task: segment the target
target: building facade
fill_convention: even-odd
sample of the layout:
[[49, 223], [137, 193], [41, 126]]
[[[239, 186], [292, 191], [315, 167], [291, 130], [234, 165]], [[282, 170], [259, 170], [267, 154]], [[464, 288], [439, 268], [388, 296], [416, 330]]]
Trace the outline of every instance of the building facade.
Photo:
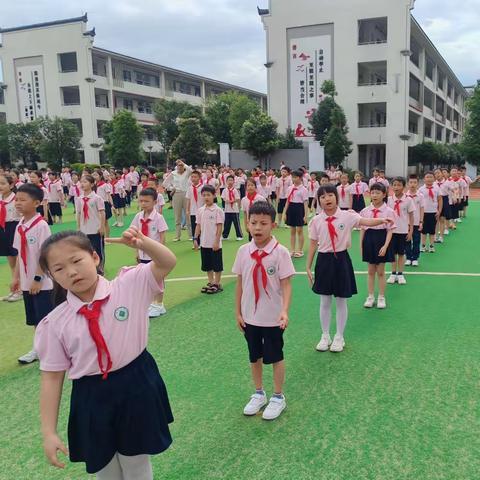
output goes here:
[[[43, 116], [57, 116], [69, 119], [77, 125], [82, 135], [83, 155], [86, 163], [99, 163], [103, 158], [102, 143], [102, 127], [119, 109], [127, 109], [133, 112], [139, 123], [146, 126], [155, 124], [153, 105], [156, 99], [164, 98], [187, 102], [204, 107], [209, 97], [231, 90], [238, 91], [245, 94], [266, 108], [266, 95], [261, 93], [134, 58], [94, 46], [95, 29], [87, 30], [87, 14], [81, 17], [32, 25], [1, 29], [0, 59], [2, 64], [3, 81], [0, 85], [0, 121], [12, 123], [27, 122]], [[161, 151], [160, 144], [154, 140], [146, 128], [145, 151]]]
[[279, 123], [280, 130], [290, 127], [294, 129], [298, 137], [306, 141], [312, 139], [308, 119], [323, 97], [321, 86], [324, 80], [334, 80], [338, 94], [337, 101], [344, 109], [349, 127], [349, 137], [353, 144], [353, 150], [345, 163], [347, 167], [360, 170], [368, 174], [376, 167], [384, 167], [389, 176], [406, 175], [408, 170], [409, 148], [424, 141], [455, 143], [461, 139], [466, 117], [465, 107], [466, 90], [412, 15], [415, 0], [300, 0], [270, 0], [268, 9], [258, 9], [265, 28], [267, 41], [268, 101], [269, 114]]

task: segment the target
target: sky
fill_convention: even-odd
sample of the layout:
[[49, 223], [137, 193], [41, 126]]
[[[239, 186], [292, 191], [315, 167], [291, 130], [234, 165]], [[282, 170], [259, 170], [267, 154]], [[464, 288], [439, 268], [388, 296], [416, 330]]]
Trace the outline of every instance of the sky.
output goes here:
[[[256, 9], [257, 5], [266, 8], [269, 0], [84, 0], [80, 3], [76, 0], [17, 0], [13, 2], [3, 1], [0, 16], [0, 27], [9, 27], [79, 16], [88, 11], [89, 28], [96, 27], [95, 45], [124, 54], [266, 93], [265, 48], [265, 33]], [[480, 0], [417, 0], [414, 14], [417, 19], [464, 85], [473, 85], [480, 76]]]

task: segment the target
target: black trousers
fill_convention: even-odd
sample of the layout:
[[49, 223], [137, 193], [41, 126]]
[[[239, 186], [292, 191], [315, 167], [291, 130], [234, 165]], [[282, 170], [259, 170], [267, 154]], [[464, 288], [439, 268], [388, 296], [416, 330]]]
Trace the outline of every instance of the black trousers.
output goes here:
[[243, 237], [243, 236], [240, 224], [239, 215], [238, 213], [225, 213], [225, 221], [223, 233], [223, 238], [225, 239], [229, 237], [230, 232], [232, 224], [232, 222], [235, 228], [237, 238], [239, 238]]
[[[190, 215], [191, 228], [192, 232], [192, 238], [195, 238], [195, 233], [196, 225], [196, 215]], [[199, 245], [200, 243], [200, 237], [197, 237], [197, 241]]]

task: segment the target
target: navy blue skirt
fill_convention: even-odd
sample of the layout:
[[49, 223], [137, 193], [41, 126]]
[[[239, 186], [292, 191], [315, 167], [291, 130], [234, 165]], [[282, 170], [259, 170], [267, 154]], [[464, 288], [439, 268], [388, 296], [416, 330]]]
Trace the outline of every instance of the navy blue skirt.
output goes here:
[[17, 250], [13, 246], [14, 237], [16, 228], [19, 222], [17, 221], [11, 221], [5, 223], [5, 228], [0, 227], [0, 256], [10, 256], [14, 257], [18, 255]]
[[105, 212], [106, 220], [112, 218], [112, 205], [108, 202], [105, 201], [104, 204], [105, 208]]
[[113, 200], [113, 204], [115, 209], [121, 209], [126, 207], [126, 199], [120, 196], [120, 194], [113, 194], [112, 198]]
[[379, 264], [393, 262], [395, 259], [391, 241], [385, 256], [381, 257], [379, 254], [380, 249], [384, 246], [387, 235], [387, 229], [367, 229], [364, 236], [362, 246], [362, 260], [368, 263], [377, 265]]
[[314, 282], [312, 289], [314, 293], [321, 295], [331, 295], [342, 298], [350, 298], [357, 293], [356, 281], [353, 266], [347, 250], [335, 253], [318, 253], [315, 267]]
[[352, 209], [356, 212], [358, 213], [363, 210], [366, 206], [365, 202], [364, 197], [363, 195], [358, 195], [354, 194], [352, 197]]
[[451, 217], [450, 207], [449, 202], [449, 197], [447, 194], [446, 196], [442, 196], [443, 201], [442, 205], [442, 209], [441, 214], [440, 216], [445, 218], [446, 219], [450, 219]]
[[303, 203], [290, 203], [286, 215], [286, 224], [291, 227], [303, 227], [305, 224], [304, 217], [305, 219], [305, 208]]
[[107, 379], [103, 380], [101, 375], [87, 376], [73, 381], [68, 429], [68, 437], [70, 457], [71, 462], [84, 462], [88, 473], [93, 474], [104, 468], [117, 452], [126, 456], [146, 454], [151, 455], [160, 453], [168, 448], [172, 442], [168, 424], [173, 422], [173, 416], [169, 402], [166, 388], [155, 361], [151, 355], [145, 350], [134, 360], [126, 366], [109, 374]]

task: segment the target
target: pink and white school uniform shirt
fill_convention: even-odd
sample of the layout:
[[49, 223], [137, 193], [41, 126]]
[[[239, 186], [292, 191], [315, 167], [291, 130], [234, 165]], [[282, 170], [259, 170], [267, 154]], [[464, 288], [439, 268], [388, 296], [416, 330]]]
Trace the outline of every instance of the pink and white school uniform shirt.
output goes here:
[[48, 202], [51, 203], [63, 203], [64, 199], [63, 188], [61, 180], [56, 180], [54, 181], [49, 183], [47, 190], [48, 190]]
[[[205, 248], [213, 248], [216, 238], [217, 225], [221, 224], [223, 225], [225, 221], [225, 214], [223, 210], [214, 203], [212, 206], [208, 207], [205, 205], [197, 210], [196, 221], [197, 225], [200, 225], [201, 232], [200, 239], [200, 247]], [[222, 248], [222, 237], [220, 234], [219, 247]]]
[[268, 199], [270, 196], [272, 191], [270, 186], [268, 184], [264, 186], [263, 187], [260, 183], [257, 187], [257, 193], [266, 199]]
[[[23, 216], [16, 228], [14, 239], [13, 246], [18, 252], [18, 263], [20, 279], [20, 286], [22, 291], [29, 291], [37, 271], [39, 260], [41, 247], [44, 241], [48, 239], [51, 235], [50, 228], [41, 215], [39, 213], [26, 222]], [[52, 280], [46, 275], [42, 275], [41, 290], [53, 290], [53, 285]]]
[[319, 187], [320, 186], [318, 181], [314, 180], [316, 181], [309, 179], [306, 186], [307, 187], [308, 193], [309, 198], [316, 198]]
[[120, 179], [113, 181], [112, 182], [113, 193], [114, 195], [118, 195], [122, 198], [126, 197], [126, 187], [125, 182], [121, 177]]
[[347, 209], [351, 208], [351, 199], [350, 186], [351, 185], [347, 184], [345, 185], [341, 185], [337, 186], [338, 198], [338, 206], [342, 209], [347, 208]]
[[104, 225], [101, 219], [100, 212], [105, 212], [105, 207], [103, 199], [96, 193], [92, 192], [87, 195], [83, 194], [75, 199], [75, 208], [79, 221], [79, 230], [87, 235], [91, 235], [98, 234], [100, 229]]
[[359, 213], [361, 217], [370, 219], [375, 218], [382, 218], [391, 219], [393, 223], [386, 224], [382, 224], [375, 226], [362, 226], [361, 228], [364, 230], [372, 229], [377, 230], [395, 230], [396, 226], [396, 219], [395, 212], [383, 202], [381, 206], [377, 208], [372, 204], [365, 208]]
[[82, 190], [80, 184], [80, 182], [74, 183], [72, 181], [72, 183], [69, 190], [69, 196], [74, 198], [74, 199], [78, 197], [82, 194]]
[[190, 184], [186, 194], [186, 198], [190, 200], [190, 216], [196, 216], [197, 212], [200, 207], [204, 206], [204, 200], [201, 194], [201, 191], [204, 185], [200, 182], [197, 186]]
[[265, 202], [266, 198], [258, 193], [256, 191], [253, 196], [251, 196], [247, 194], [241, 201], [241, 210], [246, 213], [248, 213], [251, 207], [254, 203], [262, 201]]
[[408, 191], [406, 194], [407, 197], [411, 199], [414, 205], [414, 226], [419, 226], [421, 218], [422, 218], [422, 209], [424, 209], [424, 199], [423, 194], [419, 192], [415, 193]]
[[[310, 239], [317, 242], [317, 251], [320, 253], [338, 253], [347, 250], [351, 245], [351, 235], [353, 228], [358, 228], [361, 217], [358, 213], [350, 211], [343, 211], [338, 208], [333, 216], [329, 216], [323, 211], [314, 217], [309, 224], [308, 229]], [[334, 230], [329, 227], [330, 223], [333, 226]]]
[[[240, 189], [242, 185], [245, 185], [247, 180], [247, 178], [245, 174], [242, 175], [234, 177], [234, 186], [236, 189]], [[257, 184], [258, 186], [258, 181]]]
[[[3, 220], [5, 223], [10, 222], [19, 222], [22, 216], [17, 210], [15, 204], [15, 199], [16, 195], [12, 191], [8, 196], [4, 197], [0, 193], [0, 220], [2, 217], [2, 210], [4, 215]], [[0, 229], [5, 227], [0, 224]]]
[[238, 202], [240, 199], [240, 195], [239, 191], [235, 188], [225, 188], [222, 192], [221, 197], [225, 203], [225, 213], [239, 213], [239, 209]]
[[[124, 267], [112, 282], [99, 275], [93, 301], [104, 300], [99, 321], [100, 328], [111, 356], [113, 371], [120, 369], [135, 360], [147, 347], [149, 326], [148, 308], [154, 297], [164, 291], [164, 283], [156, 281], [150, 264], [141, 264], [135, 267]], [[66, 301], [53, 310], [41, 321], [36, 330], [34, 344], [40, 360], [40, 371], [68, 371], [68, 377], [73, 380], [88, 376], [101, 374], [98, 362], [97, 349], [89, 331], [88, 322], [78, 311], [83, 307], [89, 305], [68, 291]]]
[[308, 201], [309, 195], [307, 188], [302, 184], [298, 186], [294, 185], [290, 186], [287, 191], [287, 201], [290, 203], [302, 204]]
[[424, 213], [437, 213], [438, 209], [438, 205], [439, 199], [441, 195], [440, 189], [434, 184], [430, 187], [423, 185], [418, 191], [423, 195], [424, 199]]
[[465, 197], [469, 197], [470, 193], [470, 186], [473, 182], [473, 180], [467, 175], [461, 178], [465, 181]]
[[[158, 242], [161, 240], [161, 233], [168, 231], [168, 226], [163, 216], [154, 209], [146, 218], [143, 211], [137, 213], [130, 225], [136, 227], [146, 236]], [[146, 261], [152, 259], [146, 253], [141, 250], [138, 250], [139, 259]]]
[[104, 202], [110, 202], [111, 200], [111, 195], [113, 191], [112, 185], [109, 183], [102, 181], [100, 181], [97, 185], [97, 192], [96, 190], [97, 195], [101, 197]]
[[438, 187], [442, 196], [447, 196], [448, 194], [449, 187], [448, 182], [443, 179], [442, 181], [435, 181], [434, 184], [435, 185]]
[[353, 182], [350, 186], [350, 194], [353, 196], [357, 196], [364, 195], [369, 191], [369, 187], [365, 182], [359, 181], [361, 182]]
[[162, 214], [164, 205], [165, 205], [165, 199], [162, 193], [158, 192], [157, 193], [157, 200], [155, 206], [156, 209], [159, 214]]
[[[283, 307], [281, 281], [295, 275], [295, 270], [288, 249], [279, 243], [273, 236], [269, 243], [260, 250], [253, 239], [249, 244], [242, 245], [238, 251], [232, 270], [234, 274], [241, 276], [242, 282], [241, 314], [246, 324], [263, 327], [276, 327], [280, 325], [279, 318]], [[262, 280], [262, 276], [266, 276], [266, 286]]]
[[415, 212], [415, 207], [413, 201], [407, 196], [404, 193], [400, 199], [395, 196], [389, 196], [387, 203], [388, 207], [394, 211], [395, 215], [395, 220], [396, 228], [394, 231], [395, 234], [408, 234], [409, 230], [410, 220], [410, 214]]
[[292, 185], [293, 184], [291, 176], [286, 176], [288, 177], [281, 177], [277, 179], [277, 183], [276, 187], [277, 191], [277, 197], [280, 199], [284, 199], [286, 200], [288, 196], [288, 190]]

